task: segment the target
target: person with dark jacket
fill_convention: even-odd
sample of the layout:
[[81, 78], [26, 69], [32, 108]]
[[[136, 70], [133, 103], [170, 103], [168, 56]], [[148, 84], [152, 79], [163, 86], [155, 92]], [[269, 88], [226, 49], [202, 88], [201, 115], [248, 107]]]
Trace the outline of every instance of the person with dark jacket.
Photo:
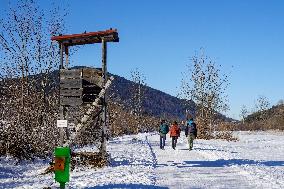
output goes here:
[[176, 147], [177, 140], [180, 135], [180, 132], [181, 130], [176, 121], [175, 121], [171, 127], [170, 130], [170, 136], [172, 139], [172, 148], [175, 149]]
[[188, 136], [189, 150], [192, 150], [193, 146], [193, 141], [197, 136], [197, 129], [196, 124], [193, 120], [193, 118], [192, 118], [188, 120], [187, 119], [187, 124], [185, 130], [185, 134], [187, 138]]
[[165, 120], [163, 120], [162, 119], [161, 124], [159, 128], [160, 138], [160, 148], [163, 149], [164, 149], [166, 137], [166, 135], [169, 131], [169, 127], [165, 122]]

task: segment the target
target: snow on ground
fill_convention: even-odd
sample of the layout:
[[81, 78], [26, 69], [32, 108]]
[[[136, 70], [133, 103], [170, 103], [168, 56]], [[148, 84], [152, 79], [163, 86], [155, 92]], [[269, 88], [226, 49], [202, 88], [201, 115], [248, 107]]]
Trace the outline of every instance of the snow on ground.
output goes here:
[[[158, 184], [167, 186], [170, 188], [284, 188], [284, 135], [270, 134], [262, 132], [254, 133], [240, 132], [236, 133], [241, 140], [237, 142], [230, 142], [219, 140], [196, 140], [193, 152], [189, 151], [186, 143], [185, 138], [181, 138], [178, 145], [178, 150], [173, 150], [169, 147], [164, 151], [157, 149], [155, 153], [157, 157], [157, 170], [160, 177]], [[172, 174], [175, 179], [171, 180], [167, 180]]]
[[[284, 188], [284, 132], [235, 132], [240, 140], [236, 142], [229, 142], [221, 140], [211, 140], [207, 141], [198, 139], [194, 141], [194, 148], [191, 152], [188, 149], [187, 139], [183, 136], [179, 138], [176, 151], [172, 149], [169, 136], [167, 139], [165, 151], [159, 148], [159, 135], [156, 133], [148, 133], [129, 136], [124, 136], [112, 139], [108, 144], [108, 150], [111, 155], [111, 165], [100, 169], [92, 169], [84, 167], [77, 167], [71, 174], [71, 178], [67, 188], [84, 188], [88, 189], [95, 188], [153, 188], [157, 189], [176, 188], [267, 188]], [[53, 174], [45, 175], [40, 175], [48, 165], [48, 160], [37, 160], [33, 162], [22, 162], [18, 163], [14, 160], [8, 157], [2, 157], [0, 160], [0, 188], [41, 188], [45, 187], [58, 188], [58, 183], [54, 182]], [[80, 150], [91, 151], [95, 149], [90, 146]]]

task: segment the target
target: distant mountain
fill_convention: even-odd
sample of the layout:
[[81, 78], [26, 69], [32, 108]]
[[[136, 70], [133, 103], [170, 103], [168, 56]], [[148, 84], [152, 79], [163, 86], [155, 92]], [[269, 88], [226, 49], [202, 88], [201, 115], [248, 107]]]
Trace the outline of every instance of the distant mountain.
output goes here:
[[[147, 86], [143, 86], [145, 93], [145, 97], [143, 101], [143, 107], [144, 113], [152, 116], [165, 118], [182, 119], [186, 118], [185, 112], [186, 108], [194, 115], [195, 113], [196, 107], [194, 102], [191, 102], [187, 108], [186, 105], [185, 100], [175, 97], [161, 91], [152, 88]], [[130, 90], [133, 85], [133, 82], [126, 79], [117, 75], [113, 75], [115, 79], [112, 84], [110, 89], [114, 100], [124, 104], [126, 106], [130, 107], [130, 103], [131, 103], [130, 99], [131, 97]]]
[[[175, 97], [170, 95], [166, 93], [150, 87], [144, 86], [146, 92], [145, 95], [145, 99], [143, 102], [143, 108], [146, 113], [152, 116], [164, 118], [176, 119], [185, 120], [186, 118], [186, 110], [188, 110], [191, 115], [196, 115], [196, 105], [192, 100], [186, 107], [186, 100]], [[114, 99], [118, 102], [122, 103], [126, 106], [130, 106], [130, 90], [133, 82], [126, 79], [117, 75], [113, 75], [115, 79], [112, 84], [110, 89], [114, 95]], [[222, 114], [218, 113], [219, 119], [224, 121], [231, 122], [236, 120], [229, 118]]]

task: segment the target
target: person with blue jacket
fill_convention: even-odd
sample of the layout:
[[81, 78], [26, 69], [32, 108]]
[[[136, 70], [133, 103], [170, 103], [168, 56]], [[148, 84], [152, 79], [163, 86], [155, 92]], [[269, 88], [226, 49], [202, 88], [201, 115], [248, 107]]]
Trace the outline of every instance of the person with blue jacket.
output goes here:
[[190, 150], [192, 150], [193, 146], [193, 141], [197, 136], [197, 129], [196, 124], [193, 120], [193, 118], [189, 118], [191, 119], [188, 119], [186, 124], [185, 133], [186, 137], [188, 137], [189, 149]]
[[159, 128], [160, 138], [160, 148], [163, 149], [164, 149], [166, 139], [166, 135], [169, 131], [169, 127], [166, 123], [164, 119], [163, 121], [162, 119], [161, 124]]

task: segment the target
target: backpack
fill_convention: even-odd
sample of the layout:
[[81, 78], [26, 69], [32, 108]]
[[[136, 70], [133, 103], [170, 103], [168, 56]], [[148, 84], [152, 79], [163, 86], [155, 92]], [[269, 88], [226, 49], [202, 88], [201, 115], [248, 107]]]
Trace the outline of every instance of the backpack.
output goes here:
[[186, 128], [185, 133], [186, 136], [190, 134], [191, 133], [195, 135], [196, 137], [197, 135], [197, 130], [196, 123], [192, 122], [189, 122], [188, 120]]
[[191, 127], [191, 132], [195, 133], [196, 132], [197, 132], [196, 124], [193, 122], [190, 127]]
[[192, 123], [195, 123], [191, 120], [188, 120], [187, 122], [187, 126], [191, 126]]
[[197, 128], [195, 123], [193, 122], [190, 127], [191, 127], [189, 131], [189, 132], [194, 134], [196, 138], [197, 136]]
[[165, 134], [167, 134], [169, 132], [169, 128], [168, 125], [164, 124], [163, 124], [161, 125], [160, 126], [160, 133]]

